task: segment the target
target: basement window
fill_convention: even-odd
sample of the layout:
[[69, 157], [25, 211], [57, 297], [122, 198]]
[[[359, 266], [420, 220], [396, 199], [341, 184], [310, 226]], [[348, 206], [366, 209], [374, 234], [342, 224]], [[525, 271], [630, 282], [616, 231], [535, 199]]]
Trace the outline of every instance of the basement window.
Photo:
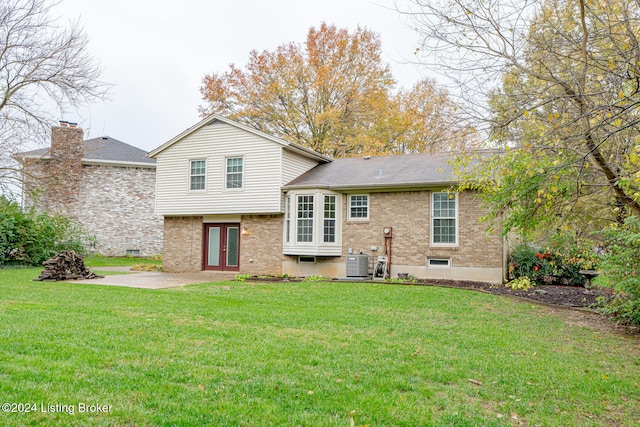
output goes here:
[[316, 263], [316, 257], [314, 256], [299, 256], [298, 259], [298, 263]]
[[125, 256], [140, 256], [140, 250], [138, 249], [127, 249], [125, 252]]
[[449, 258], [429, 258], [428, 261], [428, 267], [443, 268], [450, 268], [451, 266], [451, 259]]

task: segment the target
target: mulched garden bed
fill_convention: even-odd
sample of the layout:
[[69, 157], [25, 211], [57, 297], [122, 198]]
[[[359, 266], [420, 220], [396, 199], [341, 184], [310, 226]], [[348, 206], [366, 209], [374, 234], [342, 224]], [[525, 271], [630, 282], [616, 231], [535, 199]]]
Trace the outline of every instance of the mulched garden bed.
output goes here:
[[[427, 280], [418, 280], [414, 282], [406, 282], [390, 281], [389, 284], [413, 286], [431, 286], [429, 285], [466, 289], [474, 290], [499, 295], [509, 295], [530, 300], [544, 304], [566, 307], [587, 308], [595, 304], [599, 297], [611, 298], [613, 292], [608, 288], [597, 288], [587, 289], [577, 286], [553, 285], [540, 285], [527, 290], [514, 290], [502, 284], [491, 284], [482, 282], [433, 279]], [[266, 276], [254, 276], [246, 279], [251, 281], [270, 282], [301, 282], [302, 278], [292, 277]]]
[[578, 286], [544, 285], [535, 286], [528, 290], [514, 290], [504, 285], [469, 281], [439, 280], [427, 280], [420, 284], [429, 284], [441, 286], [476, 290], [499, 295], [508, 295], [523, 298], [545, 304], [569, 307], [587, 308], [596, 303], [599, 297], [607, 299], [611, 298], [613, 292], [608, 288], [597, 288], [587, 289]]

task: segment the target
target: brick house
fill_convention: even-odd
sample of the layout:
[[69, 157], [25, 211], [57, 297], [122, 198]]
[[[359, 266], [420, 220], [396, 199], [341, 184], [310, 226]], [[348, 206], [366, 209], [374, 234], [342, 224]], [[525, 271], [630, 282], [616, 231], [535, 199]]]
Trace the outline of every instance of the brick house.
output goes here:
[[157, 161], [156, 212], [164, 217], [164, 243], [163, 264], [166, 271], [236, 271], [243, 274], [272, 274], [344, 276], [349, 263], [367, 253], [374, 262], [383, 255], [389, 263], [385, 266], [392, 276], [404, 272], [420, 278], [444, 278], [498, 282], [504, 279], [506, 245], [500, 236], [485, 234], [485, 226], [478, 221], [487, 211], [472, 192], [454, 194], [446, 191], [454, 181], [448, 153], [337, 159], [331, 159], [298, 145], [266, 134], [214, 114], [148, 154]]
[[139, 255], [148, 256], [162, 253], [162, 217], [154, 213], [154, 204], [156, 161], [147, 157], [147, 152], [107, 136], [83, 141], [83, 129], [62, 121], [60, 126], [52, 127], [51, 147], [17, 154], [16, 159], [22, 163], [24, 206], [32, 206], [51, 213], [58, 212], [75, 217], [96, 239], [97, 243], [92, 251], [109, 256]]

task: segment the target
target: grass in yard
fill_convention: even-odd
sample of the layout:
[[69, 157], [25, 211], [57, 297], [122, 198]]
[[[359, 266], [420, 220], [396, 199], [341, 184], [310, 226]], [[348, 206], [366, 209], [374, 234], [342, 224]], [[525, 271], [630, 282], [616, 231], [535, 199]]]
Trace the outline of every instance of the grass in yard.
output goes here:
[[[637, 425], [640, 421], [640, 340], [570, 324], [550, 309], [501, 297], [456, 289], [345, 283], [275, 283], [223, 282], [159, 291], [91, 285], [29, 282], [40, 273], [38, 269], [0, 270], [0, 403], [37, 403], [35, 413], [0, 413], [0, 425], [227, 426], [350, 426], [350, 411], [357, 426], [493, 426], [528, 425], [558, 426]], [[80, 403], [112, 406], [108, 413], [78, 413]], [[73, 408], [76, 413], [41, 411], [57, 404]]]
[[108, 257], [100, 255], [88, 255], [84, 260], [86, 266], [90, 268], [108, 266], [122, 266], [145, 265], [162, 265], [162, 259], [159, 257]]

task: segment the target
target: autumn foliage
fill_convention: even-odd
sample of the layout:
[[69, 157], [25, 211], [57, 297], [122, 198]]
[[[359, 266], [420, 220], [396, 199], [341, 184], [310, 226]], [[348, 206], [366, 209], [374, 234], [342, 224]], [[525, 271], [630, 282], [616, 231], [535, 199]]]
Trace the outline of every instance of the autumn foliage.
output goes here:
[[319, 29], [311, 28], [304, 44], [292, 43], [279, 46], [273, 51], [251, 52], [246, 66], [242, 69], [231, 63], [228, 72], [208, 74], [204, 77], [201, 92], [205, 102], [200, 108], [201, 116], [220, 114], [274, 135], [293, 141], [330, 156], [339, 155], [343, 143], [349, 155], [423, 152], [427, 150], [457, 148], [466, 142], [467, 129], [460, 125], [452, 126], [455, 107], [443, 89], [437, 87], [433, 80], [422, 80], [410, 89], [395, 90], [396, 83], [389, 66], [382, 61], [381, 41], [376, 33], [359, 27], [353, 32], [323, 23]]

